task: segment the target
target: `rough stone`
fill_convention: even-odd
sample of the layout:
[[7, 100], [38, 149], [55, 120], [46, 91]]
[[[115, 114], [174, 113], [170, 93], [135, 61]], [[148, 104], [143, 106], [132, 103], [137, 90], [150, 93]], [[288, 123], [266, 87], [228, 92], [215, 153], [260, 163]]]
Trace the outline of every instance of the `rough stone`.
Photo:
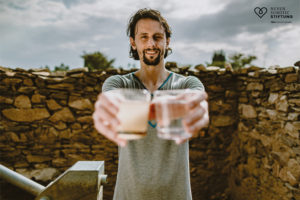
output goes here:
[[83, 117], [78, 117], [77, 120], [78, 122], [83, 123], [93, 123], [93, 119], [92, 116], [81, 116]]
[[294, 73], [292, 74], [287, 74], [285, 78], [285, 82], [288, 83], [297, 82], [298, 78], [298, 74]]
[[236, 121], [232, 116], [220, 115], [216, 116], [212, 116], [211, 122], [214, 126], [219, 127], [223, 127], [233, 125]]
[[277, 111], [275, 110], [271, 110], [267, 109], [266, 111], [268, 115], [268, 117], [272, 120], [276, 120], [278, 115]]
[[53, 89], [64, 90], [72, 90], [74, 89], [74, 85], [73, 84], [65, 83], [61, 83], [59, 84], [47, 85], [47, 88]]
[[75, 119], [72, 113], [69, 108], [66, 107], [54, 113], [49, 119], [51, 122], [56, 122], [60, 121], [67, 122], [74, 122], [75, 120]]
[[58, 121], [58, 122], [54, 124], [55, 128], [59, 130], [62, 130], [67, 128], [67, 126], [64, 122], [60, 121]]
[[300, 179], [300, 164], [296, 161], [298, 160], [292, 159], [290, 159], [287, 164], [287, 168], [296, 179]]
[[37, 181], [48, 182], [54, 180], [54, 179], [59, 173], [59, 171], [57, 169], [53, 168], [45, 168], [43, 169], [38, 169], [34, 170], [30, 173], [33, 178]]
[[28, 79], [24, 79], [23, 82], [23, 84], [27, 86], [33, 86], [33, 84], [32, 80], [27, 78]]
[[280, 97], [279, 101], [276, 102], [276, 110], [283, 111], [283, 112], [287, 112], [288, 110], [289, 105], [287, 100], [287, 96], [286, 95], [282, 95], [284, 96]]
[[30, 154], [26, 156], [27, 161], [30, 163], [41, 163], [47, 161], [51, 161], [52, 159], [53, 158], [48, 156], [34, 155], [30, 155]]
[[2, 110], [2, 114], [7, 118], [10, 120], [20, 122], [32, 122], [34, 121], [48, 118], [50, 116], [47, 110], [43, 108], [24, 109], [20, 109], [10, 108], [11, 109], [6, 109]]
[[18, 108], [31, 108], [31, 103], [29, 98], [27, 97], [29, 96], [21, 95], [19, 97], [18, 95], [15, 99], [14, 105]]
[[289, 113], [288, 116], [288, 120], [295, 121], [298, 119], [299, 113]]
[[297, 127], [295, 127], [292, 123], [288, 122], [287, 123], [285, 126], [285, 129], [288, 134], [292, 137], [296, 139], [299, 139], [299, 133]]
[[244, 118], [248, 119], [252, 118], [256, 118], [257, 116], [257, 114], [255, 108], [251, 105], [242, 104], [239, 106], [241, 109], [243, 119]]
[[289, 67], [279, 68], [277, 69], [278, 73], [293, 73], [295, 70], [295, 68], [291, 66]]
[[46, 100], [47, 105], [50, 110], [58, 110], [62, 108], [63, 107], [59, 105], [54, 99], [49, 99], [51, 100]]
[[1, 96], [0, 97], [0, 103], [8, 104], [12, 104], [13, 103], [13, 99], [7, 97]]
[[279, 94], [278, 96], [278, 93], [270, 93], [268, 101], [270, 104], [274, 104], [278, 98]]
[[263, 89], [263, 85], [260, 83], [252, 82], [247, 85], [247, 90], [250, 91], [255, 90], [262, 91]]
[[89, 99], [77, 99], [75, 100], [70, 100], [68, 105], [73, 108], [81, 110], [83, 110], [87, 109], [92, 110], [93, 108], [93, 106]]
[[31, 99], [32, 103], [39, 103], [43, 102], [46, 98], [45, 96], [39, 94], [35, 94], [33, 95], [32, 95]]

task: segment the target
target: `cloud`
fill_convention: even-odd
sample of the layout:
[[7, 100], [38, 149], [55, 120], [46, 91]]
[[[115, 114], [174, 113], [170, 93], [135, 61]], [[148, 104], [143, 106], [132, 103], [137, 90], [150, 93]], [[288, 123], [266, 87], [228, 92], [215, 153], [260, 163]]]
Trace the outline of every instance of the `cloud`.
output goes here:
[[[82, 66], [82, 60], [80, 56], [84, 52], [102, 51], [110, 58], [116, 58], [116, 66], [124, 66], [135, 61], [128, 58], [129, 43], [126, 34], [126, 26], [129, 18], [138, 8], [149, 7], [160, 10], [162, 15], [166, 17], [172, 28], [173, 32], [171, 44], [174, 53], [167, 59], [186, 64], [198, 64], [211, 60], [213, 51], [223, 49], [228, 55], [235, 52], [258, 55], [259, 59], [255, 61], [260, 65], [277, 62], [282, 65], [290, 65], [297, 57], [297, 50], [299, 53], [299, 44], [298, 39], [300, 23], [296, 14], [292, 24], [271, 24], [267, 17], [260, 19], [254, 14], [253, 9], [257, 6], [278, 6], [281, 0], [267, 0], [262, 3], [260, 0], [249, 1], [245, 0], [230, 0], [226, 1], [216, 0], [188, 0], [184, 1], [178, 0], [154, 0], [150, 1], [142, 0], [126, 0], [122, 1], [100, 0], [20, 0], [0, 1], [0, 26], [1, 30], [0, 47], [0, 64], [12, 67], [19, 66], [26, 66], [56, 65], [62, 62], [71, 66]], [[299, 0], [284, 1], [284, 5], [292, 12], [299, 11]], [[285, 55], [283, 59], [280, 55]]]

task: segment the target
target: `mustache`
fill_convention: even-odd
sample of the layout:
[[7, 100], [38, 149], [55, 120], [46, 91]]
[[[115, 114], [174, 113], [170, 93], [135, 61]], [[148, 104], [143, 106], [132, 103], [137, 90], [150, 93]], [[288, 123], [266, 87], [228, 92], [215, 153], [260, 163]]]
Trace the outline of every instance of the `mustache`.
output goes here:
[[148, 48], [144, 50], [143, 51], [144, 54], [146, 51], [159, 51], [160, 54], [161, 50], [157, 48], [153, 48], [153, 49]]

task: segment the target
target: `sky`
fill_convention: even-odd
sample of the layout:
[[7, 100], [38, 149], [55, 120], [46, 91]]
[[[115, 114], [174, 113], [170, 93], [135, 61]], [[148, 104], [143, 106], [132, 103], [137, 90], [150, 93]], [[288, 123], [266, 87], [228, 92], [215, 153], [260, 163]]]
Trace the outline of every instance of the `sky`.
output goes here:
[[[278, 64], [282, 67], [290, 66], [300, 59], [300, 0], [218, 0], [125, 0], [121, 1], [111, 0], [0, 0], [0, 66], [12, 68], [22, 68], [27, 69], [48, 66], [52, 69], [62, 63], [73, 68], [83, 67], [83, 60], [80, 56], [86, 53], [91, 53], [99, 51], [111, 59], [115, 59], [114, 66], [126, 68], [134, 66], [139, 67], [139, 62], [129, 58], [129, 40], [126, 34], [128, 20], [138, 9], [147, 7], [159, 10], [167, 20], [172, 30], [172, 34], [170, 46], [174, 52], [165, 60], [175, 62], [179, 65], [193, 65], [211, 63], [212, 56], [215, 51], [223, 50], [227, 57], [236, 53], [258, 56], [253, 64], [262, 67], [267, 67]], [[279, 15], [292, 16], [292, 18], [283, 18]], [[257, 7], [262, 10], [256, 10], [260, 16], [253, 11]]]

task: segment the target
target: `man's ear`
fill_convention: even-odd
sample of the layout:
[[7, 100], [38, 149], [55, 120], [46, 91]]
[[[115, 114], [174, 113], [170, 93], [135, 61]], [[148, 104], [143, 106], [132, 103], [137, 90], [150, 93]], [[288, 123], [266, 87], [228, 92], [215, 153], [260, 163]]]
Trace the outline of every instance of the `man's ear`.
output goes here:
[[136, 50], [136, 45], [134, 39], [135, 38], [130, 37], [130, 41], [131, 47], [134, 49], [132, 50]]
[[166, 42], [166, 46], [168, 49], [170, 41], [170, 38], [171, 37], [167, 38]]

